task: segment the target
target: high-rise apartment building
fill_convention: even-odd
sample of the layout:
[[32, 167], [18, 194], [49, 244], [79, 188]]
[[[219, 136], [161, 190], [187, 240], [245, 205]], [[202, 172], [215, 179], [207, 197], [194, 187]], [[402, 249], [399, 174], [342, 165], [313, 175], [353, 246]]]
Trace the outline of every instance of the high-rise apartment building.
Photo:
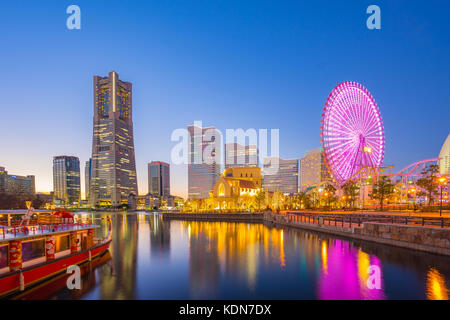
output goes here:
[[89, 160], [85, 162], [85, 199], [89, 201], [90, 183], [91, 179], [91, 175], [92, 159], [89, 159]]
[[55, 156], [53, 159], [53, 177], [54, 199], [55, 204], [69, 205], [80, 204], [80, 163], [78, 157], [68, 156]]
[[331, 180], [331, 177], [328, 170], [326, 166], [325, 159], [323, 152], [323, 148], [319, 148], [306, 152], [304, 157], [300, 161], [300, 190], [304, 191], [308, 188], [318, 186], [320, 183]]
[[208, 198], [213, 189], [214, 186], [220, 176], [221, 138], [220, 132], [214, 127], [203, 128], [196, 125], [190, 125], [188, 128], [189, 138], [188, 171], [188, 195], [189, 199], [195, 199]]
[[157, 197], [170, 197], [170, 165], [167, 163], [159, 161], [153, 161], [148, 164], [148, 191], [152, 196]]
[[[299, 183], [298, 184], [299, 168], [299, 159], [284, 159], [276, 157], [268, 157], [264, 159], [263, 178], [263, 189], [269, 192], [273, 192], [278, 191], [282, 193], [289, 194], [294, 194], [298, 193], [298, 189]], [[278, 162], [278, 170], [273, 170], [273, 168]]]
[[24, 176], [12, 175], [8, 174], [8, 173], [4, 167], [0, 167], [0, 193], [15, 195], [35, 195], [35, 176], [33, 175]]
[[259, 166], [258, 150], [256, 145], [248, 145], [244, 146], [238, 143], [225, 143], [225, 169], [232, 168], [255, 168]]
[[89, 196], [89, 202], [92, 206], [99, 205], [105, 205], [118, 206], [127, 202], [130, 195], [138, 195], [132, 116], [132, 83], [121, 81], [115, 71], [109, 73], [108, 77], [94, 76], [94, 109], [91, 181]]
[[440, 174], [443, 175], [450, 175], [450, 133], [443, 145], [439, 156], [440, 160]]

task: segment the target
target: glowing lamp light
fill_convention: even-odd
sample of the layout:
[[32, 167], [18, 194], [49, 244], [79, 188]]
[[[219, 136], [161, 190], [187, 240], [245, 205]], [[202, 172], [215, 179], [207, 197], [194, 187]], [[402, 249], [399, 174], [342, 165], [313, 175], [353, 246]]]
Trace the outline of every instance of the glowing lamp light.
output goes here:
[[371, 154], [373, 151], [373, 149], [371, 147], [365, 146], [364, 145], [363, 150], [366, 154], [367, 153]]
[[443, 176], [439, 178], [438, 177], [438, 181], [442, 184], [444, 184], [447, 180], [447, 178]]

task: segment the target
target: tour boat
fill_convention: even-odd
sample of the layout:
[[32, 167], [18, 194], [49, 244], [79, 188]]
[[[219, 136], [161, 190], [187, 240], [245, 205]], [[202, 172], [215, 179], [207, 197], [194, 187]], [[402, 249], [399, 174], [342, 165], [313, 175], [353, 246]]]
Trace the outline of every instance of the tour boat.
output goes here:
[[67, 272], [68, 266], [81, 265], [102, 257], [108, 250], [111, 240], [112, 228], [111, 219], [107, 217], [108, 231], [106, 237], [102, 239], [94, 238], [95, 231], [99, 226], [95, 225], [92, 220], [85, 222], [80, 221], [76, 222], [67, 215], [59, 213], [55, 215], [44, 215], [34, 224], [29, 224], [30, 213], [25, 216], [19, 226], [0, 226], [0, 299], [19, 293], [43, 283], [43, 282]]

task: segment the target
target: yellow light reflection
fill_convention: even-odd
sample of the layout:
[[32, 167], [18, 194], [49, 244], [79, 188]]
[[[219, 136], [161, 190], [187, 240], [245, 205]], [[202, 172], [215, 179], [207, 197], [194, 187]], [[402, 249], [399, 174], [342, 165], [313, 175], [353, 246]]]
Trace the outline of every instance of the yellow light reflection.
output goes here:
[[327, 244], [325, 240], [323, 240], [322, 243], [322, 248], [321, 252], [322, 258], [322, 268], [325, 275], [329, 274], [328, 273], [328, 257]]
[[368, 254], [359, 249], [358, 254], [358, 269], [359, 277], [361, 288], [366, 288], [367, 286], [367, 280], [369, 276], [368, 271], [368, 269], [370, 265], [370, 258]]
[[429, 300], [448, 300], [448, 289], [446, 288], [445, 279], [441, 273], [432, 267], [427, 274], [427, 281], [426, 285], [427, 289], [426, 295]]

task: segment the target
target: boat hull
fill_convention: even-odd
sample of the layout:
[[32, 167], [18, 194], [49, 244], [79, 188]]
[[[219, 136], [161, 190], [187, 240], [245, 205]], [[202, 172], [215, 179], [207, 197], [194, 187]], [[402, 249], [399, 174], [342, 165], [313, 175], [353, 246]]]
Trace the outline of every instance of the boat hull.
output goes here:
[[[111, 241], [110, 240], [102, 244], [96, 246], [88, 250], [62, 257], [53, 261], [47, 262], [33, 266], [28, 267], [23, 269], [22, 272], [25, 290], [31, 287], [58, 275], [66, 271], [69, 266], [74, 265], [79, 265], [89, 260], [89, 250], [91, 253], [91, 260], [106, 252], [108, 249]], [[17, 271], [0, 276], [0, 298], [4, 298], [15, 293], [20, 292], [20, 271]]]

